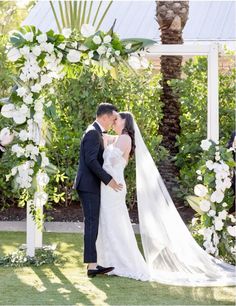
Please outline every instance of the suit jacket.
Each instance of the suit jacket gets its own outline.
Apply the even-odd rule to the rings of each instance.
[[[93,193],[100,194],[100,187],[101,181],[107,185],[112,178],[102,167],[104,161],[103,159],[104,145],[102,136],[102,132],[98,124],[95,122],[88,127],[81,141],[80,150],[80,157],[78,170],[75,182],[75,188],[77,191],[81,191]]]

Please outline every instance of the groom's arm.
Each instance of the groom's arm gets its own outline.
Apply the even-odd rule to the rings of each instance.
[[[88,167],[103,183],[107,185],[112,180],[112,176],[107,173],[102,167],[98,161],[97,159],[100,145],[100,141],[99,136],[97,132],[93,130],[91,130],[85,135],[83,141],[85,158],[85,162]]]

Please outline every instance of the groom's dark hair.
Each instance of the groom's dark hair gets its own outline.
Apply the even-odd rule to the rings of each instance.
[[[97,114],[96,112],[97,117],[99,117],[106,114],[110,114],[111,115],[113,111],[119,112],[118,111],[118,110],[115,106],[110,103],[103,103],[99,104],[99,105],[97,109]]]

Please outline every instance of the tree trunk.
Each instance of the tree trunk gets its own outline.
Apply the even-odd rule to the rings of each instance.
[[[162,82],[162,91],[161,100],[163,103],[163,117],[160,125],[159,132],[163,137],[162,145],[170,151],[170,157],[160,165],[160,171],[170,193],[174,201],[178,206],[182,205],[177,198],[173,189],[177,184],[177,179],[179,172],[173,161],[173,158],[178,151],[176,144],[176,136],[180,134],[180,104],[178,96],[167,82],[173,79],[179,79],[181,76],[181,70],[182,56],[161,56],[161,72],[163,77]],[[162,44],[182,44],[183,42],[182,32],[188,18],[189,8],[189,1],[156,1],[157,4],[156,9],[156,18],[160,28],[161,34],[161,40]]]

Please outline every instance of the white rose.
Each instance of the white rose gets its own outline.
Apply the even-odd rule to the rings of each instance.
[[[93,37],[93,42],[98,45],[101,44],[102,40],[101,40],[100,36],[96,35]]]
[[[23,99],[24,103],[28,104],[32,104],[33,102],[33,96],[31,92],[29,95],[28,93],[28,95],[23,97]]]
[[[208,190],[205,186],[201,184],[197,184],[194,188],[194,194],[200,197],[204,197],[208,192]]]
[[[224,222],[223,224],[222,220],[216,217],[214,222],[215,226],[215,230],[217,231],[221,231],[223,228]]]
[[[110,35],[106,35],[103,39],[103,42],[106,43],[110,43],[112,39]]]
[[[105,54],[107,49],[103,44],[102,46],[98,46],[100,47],[95,51],[97,51],[99,55]]]
[[[40,34],[42,35],[38,35],[36,38],[39,44],[43,43],[47,41],[47,35],[45,34]]]
[[[214,168],[214,164],[212,160],[208,160],[206,163],[206,167],[210,170],[213,170]]]
[[[236,237],[236,226],[228,226],[227,229],[228,233],[233,237]]]
[[[42,191],[38,192],[35,192],[34,197],[34,203],[36,207],[41,207],[46,204],[48,197],[47,193],[46,193]]]
[[[76,50],[70,50],[68,54],[67,53],[67,58],[71,63],[75,63],[80,61],[81,54],[82,53]]]
[[[219,190],[216,190],[216,191],[212,193],[211,197],[211,201],[214,202],[221,203],[224,198],[224,193]]]
[[[62,43],[58,45],[59,48],[63,50],[65,49],[66,45],[65,43]]]
[[[26,95],[27,91],[27,89],[23,87],[21,87],[16,90],[18,96],[22,97]]]
[[[47,174],[46,173],[38,172],[36,176],[36,180],[38,185],[41,187],[42,187],[46,186],[49,182],[49,178]]]
[[[21,141],[25,141],[28,140],[29,134],[26,130],[21,130],[18,136],[19,137]]]
[[[15,111],[13,117],[13,119],[15,123],[20,125],[21,124],[25,123],[26,119],[26,115],[22,113],[18,112],[20,111]]]
[[[69,38],[71,36],[72,32],[73,31],[69,28],[63,28],[62,30],[62,34],[63,34],[65,38]]]
[[[225,210],[222,211],[221,210],[218,214],[218,217],[223,220],[226,220],[226,218],[228,214],[229,213]]]
[[[1,144],[3,140],[4,141],[5,138],[9,138],[11,135],[11,133],[8,127],[3,128],[0,132],[0,140]]]
[[[10,103],[8,104],[6,104],[2,106],[1,113],[4,117],[8,118],[12,118],[15,110],[15,108],[14,104]]]
[[[202,200],[200,203],[200,209],[204,212],[208,212],[211,206],[211,203],[210,202],[206,200]]]
[[[9,61],[15,62],[16,61],[22,56],[20,52],[17,48],[12,48],[12,50],[11,48],[7,54],[7,57]]]
[[[39,84],[34,84],[36,85],[31,86],[31,91],[37,93],[39,93],[42,88],[43,87]]]
[[[94,26],[93,26],[89,24],[83,24],[81,27],[81,33],[84,37],[88,37],[94,35],[96,31]]]
[[[24,46],[24,47],[20,49],[20,53],[25,56],[28,57],[29,53],[30,55],[30,50],[29,46]]]
[[[208,216],[213,217],[216,215],[216,211],[215,210],[211,210],[208,212]]]
[[[32,42],[33,42],[34,34],[33,32],[29,32],[25,34],[24,37],[27,41]]]
[[[141,63],[138,57],[136,56],[131,56],[128,58],[128,62],[130,66],[134,69],[140,69],[141,67]]]
[[[41,53],[41,48],[38,46],[36,46],[32,48],[32,52],[35,56],[39,56]]]
[[[211,144],[211,142],[207,139],[201,141],[201,145],[200,145],[203,150],[206,151],[210,148]]]

